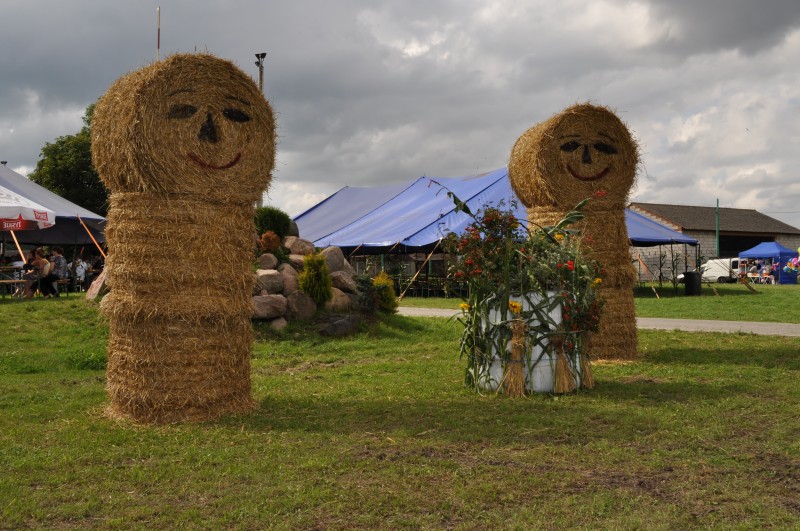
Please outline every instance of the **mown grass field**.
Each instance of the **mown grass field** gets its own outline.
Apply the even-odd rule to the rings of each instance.
[[[387,528],[615,528],[626,529],[745,528],[798,528],[800,524],[800,385],[800,339],[747,335],[640,331],[641,359],[633,362],[596,364],[597,389],[562,397],[536,396],[520,400],[476,395],[462,387],[463,365],[457,355],[458,324],[448,320],[391,316],[347,339],[324,339],[294,325],[278,336],[260,329],[253,356],[253,392],[261,407],[256,413],[205,424],[150,427],[109,420],[103,416],[106,328],[95,309],[76,297],[24,302],[0,302],[0,464],[0,528]]]

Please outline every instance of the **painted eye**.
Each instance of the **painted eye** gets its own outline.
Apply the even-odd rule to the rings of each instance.
[[[191,105],[185,104],[176,104],[171,107],[168,114],[168,118],[173,119],[184,119],[188,118],[192,116],[197,112],[197,108]]]
[[[250,121],[250,117],[243,112],[237,109],[223,109],[223,115],[229,120],[236,122],[245,122]]]
[[[617,149],[609,144],[598,142],[593,146],[598,152],[611,155],[612,154],[617,154]]]
[[[560,149],[565,152],[573,152],[578,149],[581,145],[581,144],[576,141],[571,141],[561,145]]]

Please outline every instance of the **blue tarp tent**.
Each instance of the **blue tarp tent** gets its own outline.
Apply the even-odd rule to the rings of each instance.
[[[462,212],[455,212],[455,204],[446,192],[451,192],[467,204],[473,213],[489,206],[514,207],[517,218],[526,224],[526,212],[511,188],[506,167],[485,174],[456,178],[430,178],[423,176],[408,184],[366,188],[346,187],[294,218],[302,237],[311,241],[318,247],[337,246],[350,253],[358,248],[358,254],[429,251],[443,237],[450,233],[460,234],[474,220]],[[633,212],[627,211],[626,219],[632,246],[651,246],[673,243],[697,244],[697,240],[685,236]]]
[[[631,245],[639,247],[650,247],[660,245],[677,243],[678,244],[687,244],[693,246],[698,245],[698,240],[673,230],[639,214],[630,210],[626,209],[625,217],[628,234]]]
[[[779,274],[775,275],[779,284],[797,284],[797,273],[783,272],[783,268],[789,260],[798,256],[798,252],[783,246],[775,242],[762,242],[754,247],[738,254],[740,258],[763,259],[772,259],[773,264],[778,263]]]

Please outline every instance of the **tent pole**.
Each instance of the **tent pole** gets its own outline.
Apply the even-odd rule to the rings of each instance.
[[[25,256],[19,243],[16,236],[14,231],[10,231],[11,234],[21,258],[24,263],[25,260]]]
[[[92,240],[99,251],[103,257],[104,260],[108,259],[105,253],[92,234],[88,228],[80,217],[81,216],[77,216],[77,218]]]
[[[417,277],[424,268],[442,241],[442,238],[440,238],[434,247],[431,252],[427,257],[425,261],[417,271],[410,281],[408,285],[402,293],[398,298],[398,302],[402,300],[408,290],[413,284]]]

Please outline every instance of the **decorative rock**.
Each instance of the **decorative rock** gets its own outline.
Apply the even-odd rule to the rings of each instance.
[[[320,253],[324,256],[329,272],[332,273],[343,270],[343,265],[345,261],[343,253],[339,247],[331,246],[322,250]]]
[[[317,328],[318,334],[333,337],[340,337],[348,335],[356,331],[361,321],[361,317],[355,314],[341,315],[332,314],[326,317],[320,323]]]
[[[312,298],[303,292],[298,290],[290,294],[287,299],[287,312],[290,319],[305,320],[311,319],[314,315],[317,309],[316,304]]]
[[[277,266],[279,261],[275,255],[271,253],[265,253],[260,256],[258,260],[259,269],[269,270],[270,269],[275,269]]]
[[[288,296],[299,289],[298,274],[295,268],[294,268],[289,264],[284,263],[279,266],[278,269],[283,279],[283,295]]]
[[[290,254],[288,258],[288,263],[297,271],[301,271],[304,265],[303,261],[304,259],[304,255],[294,254]]]
[[[267,291],[268,293],[273,294],[281,293],[283,290],[283,277],[279,271],[272,269],[265,270],[260,269],[256,271],[257,282],[256,280],[256,287]]]
[[[287,308],[287,299],[282,295],[278,294],[276,295],[256,296],[252,297],[254,314],[253,317],[256,319],[274,319],[283,316]]]
[[[333,294],[333,298],[325,304],[325,309],[332,312],[349,312],[352,308],[350,299],[344,292],[339,289],[334,287],[332,288]]]
[[[284,240],[283,245],[289,250],[290,254],[306,255],[313,254],[315,250],[313,243],[307,240],[293,236],[287,236]]]
[[[355,271],[350,263],[345,259],[343,263],[342,271],[343,271],[351,276],[351,277],[356,275],[356,271]]]
[[[100,274],[92,283],[86,293],[85,300],[90,301],[96,300],[105,295],[109,291],[108,287],[105,282],[106,275],[106,271],[104,269]]]
[[[356,283],[351,275],[349,275],[343,271],[335,271],[330,274],[333,287],[348,293],[356,293],[357,289]]]
[[[280,317],[271,321],[269,326],[271,330],[276,331],[281,331],[287,327],[288,322],[284,317]]]

